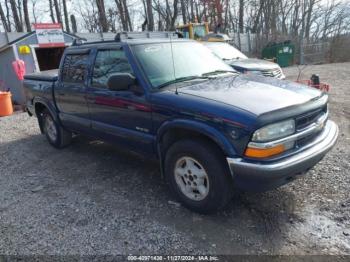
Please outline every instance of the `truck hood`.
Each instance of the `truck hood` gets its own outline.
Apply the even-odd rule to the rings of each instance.
[[[305,103],[311,100],[315,100],[323,94],[319,90],[289,81],[272,78],[256,76],[238,75],[239,76],[227,77],[221,77],[196,84],[179,88],[177,93],[191,95],[223,103],[237,107],[250,112],[256,115],[260,115],[269,112],[296,105]]]
[[[254,70],[258,71],[265,70],[270,70],[274,69],[279,68],[279,65],[275,63],[264,60],[252,58],[249,58],[247,59],[231,60],[227,62],[227,63],[233,67],[237,67],[246,69],[247,70]]]

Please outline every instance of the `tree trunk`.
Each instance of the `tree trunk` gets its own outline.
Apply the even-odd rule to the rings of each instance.
[[[57,22],[62,24],[62,19],[61,15],[60,8],[58,1],[59,0],[53,0],[54,6],[56,12]]]
[[[146,0],[146,5],[147,11],[146,9],[147,15],[147,27],[148,31],[153,31],[154,29],[154,20],[152,8],[152,0]]]
[[[2,7],[2,6],[0,2],[0,15],[1,21],[3,25],[5,32],[9,32],[10,31],[8,26],[5,14]]]
[[[50,15],[52,22],[52,23],[56,23],[56,20],[54,14],[53,5],[52,0],[49,0]]]
[[[315,0],[310,0],[309,2],[309,6],[307,12],[306,19],[305,32],[305,36],[308,43],[310,40],[310,33],[311,23],[311,19],[314,7],[314,6],[316,2]]]
[[[63,6],[63,8],[65,23],[66,30],[69,34],[70,32],[69,18],[67,9],[66,0],[62,0]]]
[[[75,16],[73,14],[70,16],[72,27],[72,29],[73,33],[77,33],[77,25]]]
[[[124,7],[123,4],[122,0],[115,0],[117,7],[120,19],[120,21],[122,25],[123,31],[128,31],[128,24],[126,20]]]
[[[273,0],[271,2],[271,14],[270,18],[271,32],[273,40],[276,41],[277,39],[277,23],[276,25],[277,19],[277,15],[278,17],[277,10],[277,2],[276,2]]]
[[[129,31],[133,31],[133,29],[130,16],[126,0],[121,0],[123,1],[124,11],[126,21],[128,25],[128,29]]]
[[[8,2],[8,0],[5,0],[6,14],[6,16],[8,28],[9,29],[8,32],[11,32],[12,30],[11,22],[10,17],[10,10]]]
[[[225,11],[224,20],[224,24],[223,29],[225,33],[228,26],[228,12],[230,8],[229,4],[229,0],[225,0]]]
[[[24,30],[23,16],[22,11],[22,1],[24,0],[17,0],[17,4],[16,4],[17,6],[18,14],[20,22],[23,28],[23,32]]]
[[[29,17],[28,6],[28,0],[23,0],[23,4],[24,18],[26,26],[27,32],[31,32],[31,26]]]
[[[174,12],[172,17],[171,19],[170,30],[173,31],[175,30],[175,24],[178,14],[178,0],[174,0],[173,5]]]
[[[216,0],[216,4],[217,20],[217,25],[221,32],[221,30],[223,21],[222,12],[223,14],[223,9],[222,4],[220,0]]]
[[[194,6],[194,5],[193,1],[195,0],[190,0],[190,14],[191,12],[190,22],[195,22]]]
[[[18,14],[17,7],[15,0],[10,0],[11,8],[13,16],[14,24],[15,22],[15,28],[17,32],[23,32],[23,25],[20,20],[20,18]]]
[[[240,33],[244,33],[244,0],[240,0],[239,3],[239,27]]]
[[[105,9],[104,0],[96,0],[97,8],[98,8],[99,24],[102,32],[107,32],[108,30],[108,25],[106,15]]]
[[[185,0],[181,0],[181,8],[183,23],[186,24],[187,24],[187,20],[186,9]]]

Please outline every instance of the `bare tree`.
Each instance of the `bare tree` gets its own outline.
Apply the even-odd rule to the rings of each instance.
[[[181,6],[181,10],[182,18],[184,24],[187,24],[187,17],[186,6],[186,2],[188,1],[182,0],[180,2]]]
[[[71,18],[72,29],[73,33],[77,33],[77,24],[75,16],[72,14],[71,13],[70,20]]]
[[[10,16],[11,18],[10,11],[9,3],[8,1],[10,0],[5,0],[6,16],[7,23],[9,31],[7,32],[11,32],[12,30],[11,21]]]
[[[82,4],[79,4],[77,7],[79,11],[79,13],[82,18],[83,22],[82,24],[84,29],[91,33],[100,31],[99,18],[98,12],[96,9],[96,4],[95,0],[82,0]]]
[[[29,17],[28,6],[28,0],[23,0],[23,5],[24,19],[27,31],[27,32],[31,32],[31,26]]]
[[[15,28],[17,32],[23,32],[23,25],[20,20],[20,18],[19,16],[17,7],[16,2],[15,0],[10,0],[10,2],[13,18],[15,26]]]
[[[50,15],[52,23],[56,23],[55,15],[54,14],[54,10],[53,3],[52,1],[54,0],[49,0]],[[33,12],[34,10],[34,4],[33,6]]]
[[[152,0],[146,0],[146,6],[147,22],[147,28],[149,31],[153,31],[154,29],[154,20],[152,8]]]
[[[5,32],[9,32],[10,31],[7,21],[5,14],[2,7],[2,5],[0,2],[0,16],[2,24],[4,28]]]
[[[124,4],[122,0],[115,0],[115,2],[117,6],[119,16],[121,24],[122,24],[123,31],[128,31],[128,24],[126,14],[125,16]]]
[[[111,32],[116,33],[117,31],[116,26],[117,22],[116,24],[117,16],[117,11],[113,10],[115,9],[110,8],[108,9],[106,14],[107,18],[108,27]]]
[[[97,10],[98,8],[98,13],[99,25],[102,32],[107,32],[108,30],[108,26],[106,14],[104,0],[96,0]]]
[[[131,21],[129,10],[129,8],[128,8],[126,0],[122,0],[124,8],[126,20],[127,20],[128,26],[129,28],[128,29],[129,31],[133,31],[133,27]]]
[[[32,14],[34,22],[35,23],[37,23],[37,16],[38,14],[36,12],[36,8],[37,0],[31,0],[32,6]]]
[[[158,0],[155,4],[154,9],[158,13],[159,17],[159,20],[161,20],[165,22],[165,30],[175,30],[175,24],[178,14],[178,5],[179,1],[177,0],[173,0],[172,6],[169,0],[165,0],[165,4],[163,1]]]
[[[65,27],[67,32],[70,33],[69,17],[68,14],[66,0],[62,0],[63,5],[63,9],[65,22]]]
[[[57,22],[62,24],[62,18],[61,14],[60,7],[58,0],[53,0],[53,2],[56,14]]]
[[[239,0],[239,27],[240,33],[243,33],[244,31],[244,21],[243,23],[244,19],[244,0]]]
[[[22,25],[22,27],[24,27],[23,18],[22,5],[22,1],[24,0],[17,0],[17,4],[16,2],[19,17],[20,21],[20,22]]]

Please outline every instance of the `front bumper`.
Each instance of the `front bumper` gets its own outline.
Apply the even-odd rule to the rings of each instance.
[[[287,183],[292,180],[297,176],[306,172],[321,160],[325,155],[335,144],[338,136],[338,126],[332,121],[328,120],[321,134],[304,150],[292,156],[290,156],[274,162],[253,162],[245,160],[241,158],[227,158],[228,163],[236,186],[241,189],[255,191],[264,191],[272,189]]]

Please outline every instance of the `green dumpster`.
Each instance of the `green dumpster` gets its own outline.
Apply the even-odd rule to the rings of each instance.
[[[267,59],[272,59],[276,61],[281,67],[285,67],[289,66],[293,64],[295,48],[294,44],[291,43],[291,41],[284,41],[286,42],[274,43],[276,42],[270,43],[262,50],[262,58]]]

